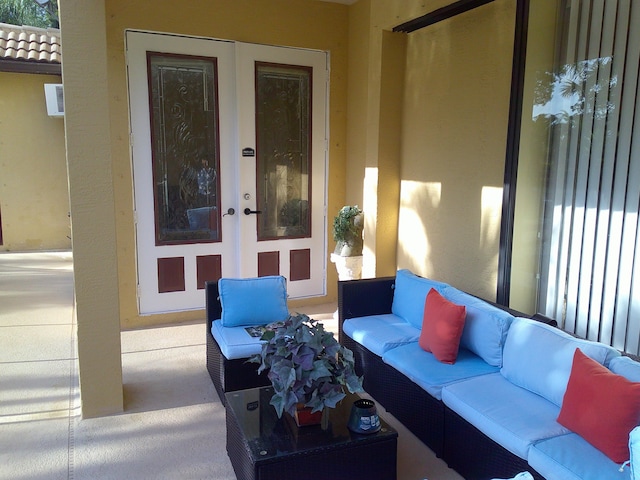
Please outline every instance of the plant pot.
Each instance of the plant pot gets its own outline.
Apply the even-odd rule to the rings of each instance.
[[[298,404],[295,413],[294,418],[298,427],[316,425],[320,425],[322,421],[323,411],[318,411],[311,414],[312,408],[310,407],[305,407],[304,404]]]
[[[331,254],[331,262],[335,263],[339,278],[339,280],[352,280],[361,278],[362,270],[363,256],[351,256],[347,257],[338,255],[334,253],[335,254]]]

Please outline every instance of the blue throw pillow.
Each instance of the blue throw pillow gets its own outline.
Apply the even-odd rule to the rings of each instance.
[[[226,327],[262,325],[287,319],[289,315],[287,304],[286,279],[281,276],[266,276],[255,278],[238,279],[228,278],[221,278],[218,282],[219,296],[222,309],[222,315],[221,319],[222,325]]]

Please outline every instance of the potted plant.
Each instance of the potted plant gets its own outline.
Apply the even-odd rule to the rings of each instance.
[[[267,326],[261,338],[264,342],[260,353],[250,357],[249,361],[260,364],[258,374],[268,369],[268,375],[274,390],[270,403],[275,409],[279,418],[285,411],[297,419],[297,409],[303,406],[309,408],[312,412],[326,412],[328,408],[333,408],[346,396],[345,388],[352,393],[362,391],[362,378],[355,374],[353,352],[339,344],[331,332],[325,330],[323,324],[303,314],[296,314],[281,322],[276,322]],[[323,422],[329,417],[323,414]]]
[[[357,279],[361,277],[363,241],[364,215],[361,209],[357,206],[343,206],[334,220],[333,225],[333,237],[336,242],[336,246],[334,252],[331,256],[331,261],[336,264],[336,268],[338,272],[340,280]]]

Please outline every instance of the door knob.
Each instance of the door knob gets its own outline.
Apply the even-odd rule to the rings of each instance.
[[[247,207],[247,208],[244,209],[244,214],[247,215],[254,214],[258,214],[262,213],[261,211],[257,210],[254,211]]]
[[[229,215],[231,216],[235,214],[235,209],[233,208],[229,208],[225,214],[222,215],[224,216]]]

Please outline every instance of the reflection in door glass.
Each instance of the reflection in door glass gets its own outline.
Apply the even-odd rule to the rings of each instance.
[[[216,70],[216,59],[210,59],[148,53],[151,111],[153,173],[155,204],[156,245],[220,241],[219,175],[218,128]]]
[[[310,172],[311,156],[310,152],[311,104],[311,69],[303,67],[256,63],[256,77],[257,91],[256,98],[257,184],[258,210],[262,212],[258,217],[258,240],[293,237],[310,237]]]

